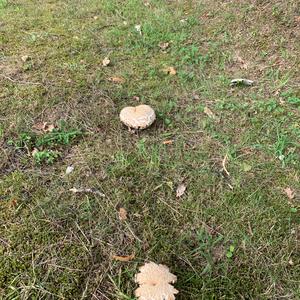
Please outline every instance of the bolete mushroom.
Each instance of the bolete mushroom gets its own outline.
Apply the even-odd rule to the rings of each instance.
[[[120,118],[121,122],[130,128],[135,129],[144,129],[152,125],[156,118],[155,111],[148,105],[138,105],[140,106],[132,107],[126,107],[121,110],[120,114]]]
[[[179,292],[170,283],[175,283],[177,278],[174,274],[170,273],[169,269],[166,265],[158,264],[152,262],[147,263],[139,269],[140,272],[136,275],[135,280],[140,286],[135,290],[135,295],[138,299],[143,300],[175,300],[175,295]]]

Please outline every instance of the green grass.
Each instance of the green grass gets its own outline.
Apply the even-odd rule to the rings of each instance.
[[[298,1],[257,1],[253,3],[242,1],[173,1],[151,0],[147,6],[143,1],[96,0],[76,1],[0,1],[0,276],[0,299],[134,299],[134,276],[140,265],[149,260],[168,265],[177,278],[178,299],[300,299],[299,218],[299,160],[300,156],[299,99],[299,23],[295,17],[300,15]],[[156,108],[157,120],[152,127],[137,134],[130,133],[119,122],[118,115],[123,106],[147,103]],[[229,87],[233,78],[248,78],[256,82],[253,87]],[[35,132],[35,125],[42,122],[58,125],[53,132]],[[69,188],[94,188],[106,194],[105,199],[96,193],[70,193]],[[111,256],[133,254],[137,257],[129,263],[112,261]],[[182,198],[176,198],[176,188],[184,180],[188,187]],[[124,207],[128,213],[128,220],[122,223],[118,218],[118,207]],[[290,201],[283,191],[287,186],[295,190],[296,197]],[[163,69],[172,66],[178,73],[173,76],[164,73]],[[122,77],[125,81],[121,84],[110,82],[109,77]],[[112,64],[103,68],[102,60],[108,56]],[[216,118],[205,115],[205,106],[212,110]],[[65,170],[71,164],[75,171],[66,175]],[[158,45],[167,42],[169,46],[164,52]],[[136,31],[135,25],[141,25],[142,34]],[[172,140],[173,144],[163,144],[167,140]]]

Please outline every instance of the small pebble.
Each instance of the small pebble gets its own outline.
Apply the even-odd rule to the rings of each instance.
[[[65,172],[67,175],[71,173],[74,169],[74,167],[73,166],[69,166],[66,168],[66,172]]]

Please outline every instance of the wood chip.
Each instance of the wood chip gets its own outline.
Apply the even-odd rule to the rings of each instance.
[[[121,84],[125,82],[125,79],[120,77],[112,77],[108,78],[108,80],[114,83]]]
[[[133,260],[135,258],[135,254],[131,254],[131,255],[122,256],[114,255],[113,254],[112,259],[117,261],[126,262]]]

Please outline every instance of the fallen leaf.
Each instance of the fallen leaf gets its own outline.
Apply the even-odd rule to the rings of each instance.
[[[125,82],[125,79],[120,77],[112,77],[108,78],[108,80],[114,83],[121,84]]]
[[[232,80],[230,85],[232,86],[243,85],[248,86],[252,86],[254,83],[254,81],[248,79],[240,78],[236,78],[238,79],[234,79]]]
[[[284,191],[288,198],[291,200],[295,198],[295,194],[294,190],[293,190],[289,187],[288,187],[284,189]]]
[[[177,73],[176,69],[173,67],[165,67],[167,68],[163,69],[163,72],[170,75],[176,75]]]
[[[112,258],[113,259],[117,261],[126,262],[133,260],[135,258],[135,254],[130,254],[132,255],[122,256],[113,255]]]
[[[169,47],[170,44],[167,42],[163,42],[159,43],[159,45],[160,49],[165,50]]]
[[[174,141],[172,140],[167,140],[163,141],[163,143],[164,145],[168,145],[173,144]]]
[[[47,132],[52,132],[55,128],[56,127],[52,124],[48,124],[50,125],[46,124],[44,128],[44,131]]]
[[[214,113],[207,107],[205,107],[204,110],[204,112],[208,117],[213,118],[215,117]]]
[[[33,127],[35,129],[39,131],[47,132],[51,132],[55,129],[55,125],[51,124],[48,124],[48,122],[38,122],[40,123],[36,123]]]
[[[119,220],[122,221],[123,221],[127,219],[127,212],[125,208],[121,207],[119,210]]]
[[[100,17],[98,16],[97,16],[92,17],[96,20]]]
[[[185,193],[186,189],[186,185],[182,183],[180,184],[179,185],[176,190],[176,197],[180,197]]]
[[[109,65],[110,63],[110,59],[107,57],[105,57],[102,62],[102,65],[105,67]]]
[[[21,60],[24,62],[26,62],[30,60],[30,56],[26,55],[22,55],[24,56],[21,56]]]
[[[78,193],[90,193],[98,195],[102,197],[105,197],[105,194],[104,194],[98,190],[89,188],[72,188],[70,189],[69,190],[69,191],[75,194]]]
[[[12,199],[10,203],[11,206],[15,208],[16,208],[17,204],[17,200],[16,199]]]
[[[68,175],[69,174],[72,172],[73,172],[74,168],[74,166],[68,166],[66,169],[65,173]]]

